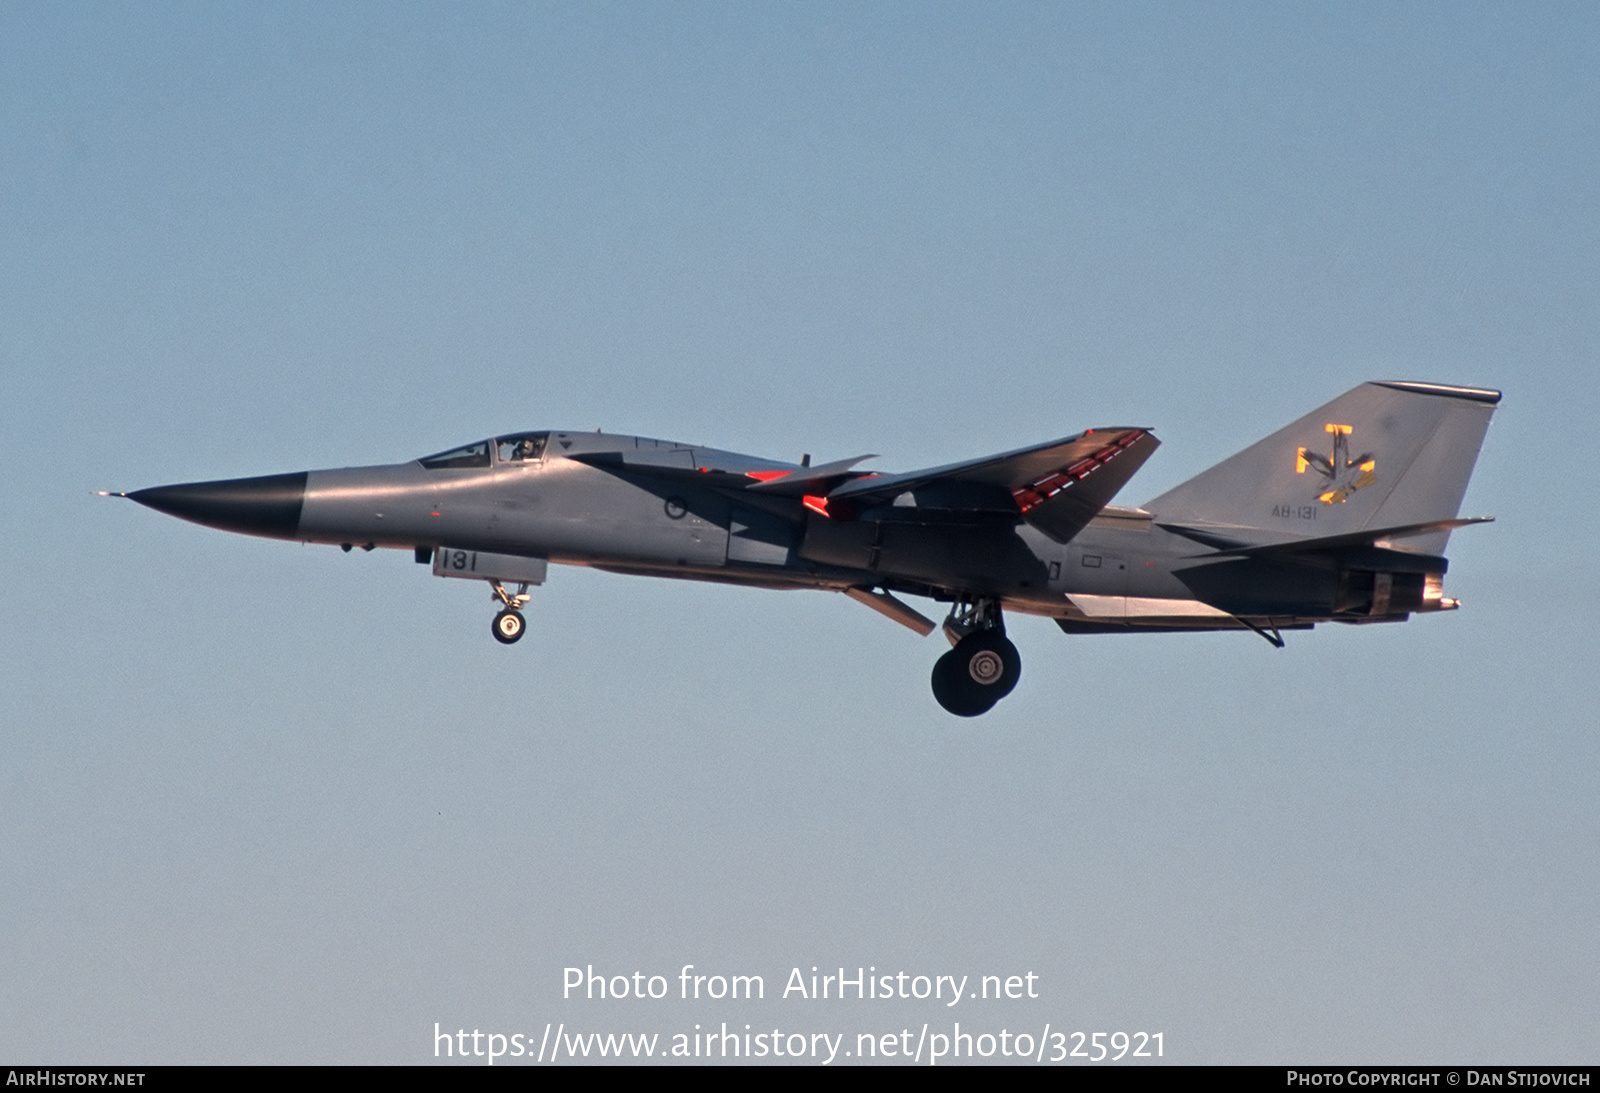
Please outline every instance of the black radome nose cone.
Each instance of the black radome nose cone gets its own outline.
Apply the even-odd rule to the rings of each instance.
[[[206,526],[240,533],[279,538],[294,538],[297,532],[305,494],[307,471],[289,474],[154,487],[128,493],[127,497],[155,510]]]

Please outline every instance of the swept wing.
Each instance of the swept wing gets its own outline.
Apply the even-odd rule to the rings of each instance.
[[[838,503],[863,507],[892,503],[909,493],[919,508],[964,510],[1018,515],[1054,541],[1065,543],[1089,523],[1152,454],[1160,442],[1145,428],[1092,429],[1078,435],[996,455],[912,472],[857,478],[838,486],[826,495],[830,507]]]

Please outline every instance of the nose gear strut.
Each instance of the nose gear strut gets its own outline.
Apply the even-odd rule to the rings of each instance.
[[[504,605],[504,609],[495,616],[492,625],[493,636],[503,644],[513,644],[521,638],[526,628],[525,619],[520,610],[531,598],[527,590],[530,584],[523,582],[518,584],[516,594],[509,594],[500,581],[490,580],[493,596]]]

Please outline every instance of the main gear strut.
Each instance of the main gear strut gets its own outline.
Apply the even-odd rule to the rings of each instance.
[[[986,712],[1013,690],[1020,678],[1021,666],[1020,654],[1006,636],[998,599],[982,597],[956,601],[943,625],[943,631],[953,647],[935,663],[931,681],[935,698],[944,709],[957,716],[972,717]]]

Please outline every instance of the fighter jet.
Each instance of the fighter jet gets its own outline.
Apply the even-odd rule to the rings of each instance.
[[[603,433],[536,431],[504,435],[401,463],[155,487],[117,495],[207,527],[291,541],[410,551],[437,576],[486,581],[498,606],[492,635],[509,646],[525,633],[524,608],[552,562],[626,573],[784,589],[835,590],[926,637],[940,626],[899,597],[919,597],[950,606],[941,628],[951,646],[932,667],[933,696],[949,713],[968,718],[991,710],[1020,680],[1021,656],[1006,634],[1006,612],[1049,617],[1067,634],[1239,630],[1283,646],[1282,632],[1329,622],[1375,624],[1458,607],[1443,591],[1449,532],[1489,518],[1459,519],[1459,508],[1499,391],[1429,383],[1381,381],[1362,385],[1138,508],[1109,504],[1159,444],[1147,427],[1100,428],[999,454],[898,474],[864,470],[868,455],[817,465],[776,461],[693,445]]]

